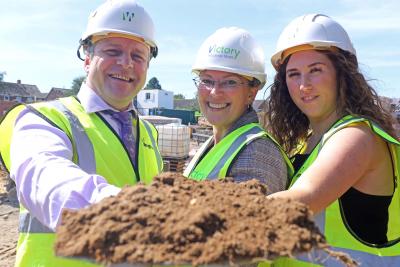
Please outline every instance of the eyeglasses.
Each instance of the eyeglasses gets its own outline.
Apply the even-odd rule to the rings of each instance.
[[[239,87],[244,84],[250,85],[250,82],[244,82],[234,79],[228,79],[219,81],[211,80],[213,79],[203,78],[198,77],[193,79],[195,86],[199,89],[203,89],[212,90],[212,89],[217,87],[217,86],[222,89],[229,89],[227,90],[235,89]]]

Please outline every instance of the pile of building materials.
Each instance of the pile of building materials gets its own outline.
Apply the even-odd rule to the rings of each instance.
[[[164,171],[169,171],[178,172],[182,173],[185,167],[189,155],[190,145],[190,129],[187,125],[178,124],[172,123],[174,124],[156,125],[159,134],[158,141],[158,145],[159,149],[164,161]]]

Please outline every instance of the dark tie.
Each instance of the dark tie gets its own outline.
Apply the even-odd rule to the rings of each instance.
[[[121,129],[120,136],[128,152],[132,162],[135,163],[135,146],[136,146],[133,132],[132,115],[129,111],[126,111],[122,112],[110,112],[113,118],[117,120],[120,124],[121,125]]]

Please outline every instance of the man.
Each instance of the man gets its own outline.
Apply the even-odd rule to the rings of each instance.
[[[1,141],[0,146],[1,157],[15,182],[21,207],[19,228],[20,234],[17,249],[16,266],[87,266],[86,262],[56,258],[53,251],[54,231],[60,221],[63,208],[76,210],[97,202],[106,197],[117,194],[122,186],[139,182],[149,183],[162,169],[162,160],[157,147],[157,132],[151,124],[138,118],[132,104],[133,99],[144,85],[150,60],[157,55],[157,47],[154,41],[154,28],[152,20],[145,10],[133,0],[113,0],[105,3],[93,12],[89,18],[87,29],[81,38],[78,53],[82,46],[84,53],[84,67],[87,77],[76,98],[70,97],[48,102],[19,106],[10,111],[0,126]]]

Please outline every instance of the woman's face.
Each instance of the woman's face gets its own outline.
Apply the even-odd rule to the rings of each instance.
[[[290,96],[299,109],[307,116],[311,123],[321,121],[328,119],[337,119],[336,109],[337,93],[338,95],[337,84],[336,71],[331,61],[326,55],[315,50],[305,50],[292,54],[286,67],[286,81]]]
[[[211,70],[206,70],[201,72],[199,77],[200,81],[198,88],[198,100],[200,108],[203,114],[212,125],[218,129],[223,130],[228,130],[232,125],[245,111],[252,103],[257,93],[258,87],[249,87],[249,81],[245,78],[239,75],[233,73]]]

